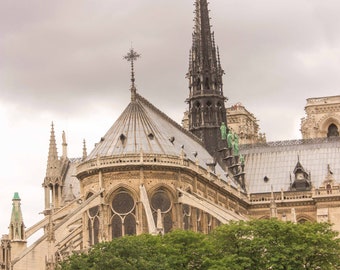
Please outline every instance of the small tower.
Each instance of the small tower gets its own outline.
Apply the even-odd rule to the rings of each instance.
[[[201,139],[209,153],[216,158],[218,150],[225,147],[221,139],[220,128],[222,122],[227,123],[225,104],[226,99],[223,94],[223,86],[222,77],[224,73],[220,63],[218,48],[215,46],[214,35],[211,30],[207,0],[196,0],[195,5],[195,24],[192,39],[192,47],[190,52],[189,67],[187,77],[189,80],[189,98],[186,100],[189,105],[189,110],[188,114],[189,120],[189,130]]]
[[[18,192],[15,192],[12,201],[12,211],[10,224],[9,229],[9,239],[11,242],[11,247],[12,253],[11,252],[12,259],[24,249],[26,248],[27,240],[26,242],[25,229],[21,208],[21,200],[19,196]]]
[[[310,176],[303,167],[298,158],[298,161],[296,165],[293,174],[294,172],[295,177],[294,181],[291,186],[291,190],[294,191],[302,191],[311,190],[312,186],[310,178]]]
[[[51,127],[49,150],[47,165],[46,174],[43,185],[45,192],[45,210],[52,208],[57,208],[61,206],[62,192],[62,179],[61,174],[62,166],[62,162],[59,160],[58,155],[56,142],[53,121]]]

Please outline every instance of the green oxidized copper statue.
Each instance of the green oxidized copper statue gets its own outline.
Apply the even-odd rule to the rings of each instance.
[[[234,140],[232,132],[229,130],[227,137],[228,148],[232,148],[233,146],[233,142]]]
[[[227,128],[224,122],[223,121],[220,128],[221,134],[221,139],[223,140],[227,140]]]

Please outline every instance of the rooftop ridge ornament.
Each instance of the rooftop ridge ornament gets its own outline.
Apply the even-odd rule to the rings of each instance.
[[[123,57],[129,62],[131,62],[131,97],[131,101],[135,101],[136,93],[135,81],[134,70],[134,61],[136,61],[141,55],[136,52],[135,52],[133,48],[131,48],[127,55]]]

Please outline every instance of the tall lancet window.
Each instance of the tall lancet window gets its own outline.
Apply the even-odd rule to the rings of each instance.
[[[188,204],[183,204],[183,226],[184,230],[190,230],[192,227],[192,223],[191,218],[192,220],[191,213],[192,211],[191,206],[187,205]]]
[[[136,235],[136,203],[132,196],[128,192],[124,190],[120,190],[114,197],[112,201],[111,208],[112,212],[111,223],[111,227],[112,238],[115,238],[127,235]]]
[[[197,231],[199,232],[203,232],[202,219],[203,211],[199,209],[196,209],[196,215]]]
[[[99,219],[99,206],[94,206],[87,211],[87,221],[88,231],[89,245],[91,246],[96,244],[99,243],[99,228],[100,224]],[[89,193],[86,198],[87,199],[89,198],[94,195],[91,193]]]
[[[201,120],[201,104],[198,102],[197,101],[194,105],[194,107],[192,113],[192,125],[195,127],[200,125],[202,121]]]
[[[224,111],[222,106],[220,102],[217,102],[217,106],[216,104],[217,110],[217,123],[220,125],[223,121],[223,115]]]
[[[172,207],[172,203],[169,195],[166,190],[160,188],[152,195],[151,200],[151,206],[153,211],[153,215],[156,222],[158,226],[162,226],[162,228],[158,228],[158,229],[162,229],[164,233],[168,232],[172,229],[173,225]],[[158,215],[159,211],[161,215]],[[156,220],[160,218],[162,220]]]

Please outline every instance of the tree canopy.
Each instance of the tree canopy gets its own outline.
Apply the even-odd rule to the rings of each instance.
[[[340,269],[340,243],[336,232],[331,229],[331,225],[326,223],[309,223],[297,224],[273,220],[254,220],[247,222],[232,222],[227,225],[220,226],[207,235],[190,231],[174,231],[162,236],[153,236],[145,234],[138,236],[128,236],[115,239],[110,242],[101,243],[93,247],[87,253],[74,254],[60,264],[59,269],[66,270],[89,270],[110,269],[147,270],[151,269],[168,270],[196,269],[203,270],[207,269],[212,270],[270,270],[314,270],[318,269],[327,270]]]

